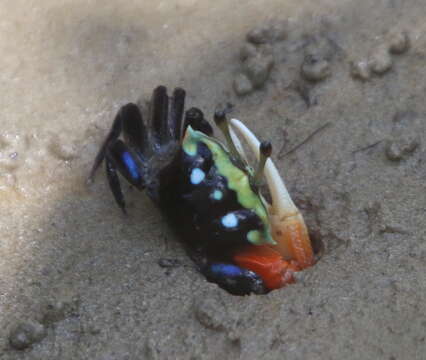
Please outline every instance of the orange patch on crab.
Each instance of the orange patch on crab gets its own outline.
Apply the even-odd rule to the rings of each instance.
[[[273,216],[271,218],[272,221],[273,237],[277,244],[271,246],[287,260],[295,260],[302,270],[303,269],[312,266],[314,263],[314,255],[311,243],[307,229],[302,217],[298,213],[298,215],[288,217],[284,219],[279,219]]]
[[[293,273],[302,269],[293,261],[285,261],[277,251],[266,245],[256,246],[251,244],[235,255],[233,259],[238,266],[252,271],[258,274],[262,279],[269,290],[278,289],[289,283],[293,283],[294,281]]]

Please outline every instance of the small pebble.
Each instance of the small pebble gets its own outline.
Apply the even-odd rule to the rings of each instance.
[[[400,31],[396,32],[392,32],[390,35],[389,42],[389,51],[393,54],[402,54],[406,52],[409,48],[410,44],[408,33],[405,31]]]
[[[387,143],[386,150],[386,155],[388,159],[394,161],[398,161],[402,159],[413,152],[417,148],[419,144],[419,140],[417,135],[402,135],[392,139]]]
[[[391,69],[392,65],[392,59],[386,47],[381,46],[383,47],[380,47],[374,52],[369,61],[369,66],[372,71],[377,75],[381,75],[385,73]]]
[[[306,79],[310,81],[320,81],[326,78],[331,75],[329,63],[327,60],[314,56],[306,56],[302,65],[301,72],[302,76]]]
[[[39,342],[47,335],[46,328],[41,324],[37,322],[33,321],[29,321],[24,323],[20,324],[14,329],[11,332],[9,336],[9,343],[11,347],[17,350],[23,350],[27,348],[33,344]]]
[[[351,62],[351,74],[353,78],[362,80],[363,81],[369,80],[371,77],[371,72],[368,61],[364,60],[360,60],[362,61],[357,61]]]
[[[239,73],[235,76],[233,83],[234,90],[237,95],[241,96],[246,95],[254,91],[253,86],[251,82],[245,74]]]
[[[262,87],[268,78],[271,70],[274,64],[274,60],[272,56],[259,56],[261,55],[255,57],[247,59],[244,63],[244,67],[245,73],[252,84],[254,88],[258,88]]]

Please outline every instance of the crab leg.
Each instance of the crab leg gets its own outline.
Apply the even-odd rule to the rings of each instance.
[[[272,235],[277,244],[271,246],[280,253],[285,260],[295,260],[301,269],[308,267],[313,265],[314,259],[311,243],[304,220],[300,212],[293,202],[276,167],[270,158],[265,163],[264,172],[272,199],[272,205],[269,205],[269,214],[272,226]],[[230,123],[233,129],[245,139],[259,160],[260,155],[259,152],[260,142],[256,137],[243,123],[236,119],[231,119]]]
[[[237,147],[232,138],[231,131],[228,124],[225,111],[221,111],[219,110],[215,112],[214,116],[214,120],[216,124],[222,132],[225,138],[231,154],[236,158],[240,158],[240,155],[238,151]]]

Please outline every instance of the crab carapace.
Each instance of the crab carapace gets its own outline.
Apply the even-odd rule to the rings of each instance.
[[[130,103],[120,109],[106,138],[95,160],[89,179],[93,178],[100,164],[105,161],[106,173],[110,188],[119,207],[126,213],[125,199],[120,185],[119,174],[138,190],[143,190],[160,209],[177,234],[200,271],[210,282],[214,282],[232,294],[243,295],[251,293],[262,294],[295,281],[292,274],[314,264],[312,247],[303,218],[291,199],[279,174],[270,157],[272,149],[270,142],[260,142],[243,123],[235,119],[227,120],[225,111],[217,111],[214,115],[214,120],[224,135],[227,147],[213,137],[213,129],[199,108],[191,108],[184,113],[185,90],[177,87],[169,97],[165,86],[158,86],[153,92],[147,123],[143,120],[142,112],[136,104]],[[249,165],[238,136],[245,140],[258,159],[255,170]],[[264,175],[273,201],[270,205],[258,189]]]

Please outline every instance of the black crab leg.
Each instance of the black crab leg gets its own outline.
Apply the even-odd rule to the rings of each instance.
[[[234,295],[248,295],[252,293],[257,294],[264,294],[268,292],[263,281],[259,275],[249,270],[240,267],[231,263],[223,262],[211,262],[207,261],[206,263],[198,266],[201,273],[205,276],[208,281],[218,284],[222,288]]]
[[[104,160],[107,148],[111,142],[116,140],[120,136],[122,129],[122,120],[119,112],[116,116],[113,122],[112,126],[99,151],[96,157],[88,178],[88,182],[93,182],[96,172],[103,160]]]
[[[142,115],[137,105],[130,103],[121,108],[114,119],[112,126],[97,155],[88,178],[88,182],[93,182],[94,177],[97,170],[104,159],[109,145],[116,141],[120,136],[122,132],[132,148],[134,148],[138,155],[143,156],[147,150],[148,140],[147,131],[143,121]]]
[[[186,92],[181,88],[176,88],[173,93],[173,97],[171,99],[171,103],[170,110],[168,116],[168,127],[170,135],[174,140],[179,141],[181,136],[181,131],[182,121],[184,109],[185,98]]]
[[[125,208],[125,202],[120,183],[117,171],[132,185],[141,190],[143,190],[145,186],[144,179],[145,171],[138,158],[121,140],[117,140],[107,147],[105,163],[106,163],[106,172],[110,188],[117,203],[124,213],[126,213]]]
[[[148,135],[146,127],[143,120],[142,115],[138,106],[132,103],[129,103],[121,108],[119,115],[121,119],[122,123],[122,130],[125,138],[130,147],[134,149],[141,156],[145,155],[148,148]]]
[[[186,129],[189,125],[195,130],[197,130],[209,136],[213,135],[213,129],[208,121],[204,118],[204,114],[203,113],[200,109],[194,107],[188,110],[187,110],[185,114],[184,127],[183,136],[185,133]]]
[[[109,160],[113,162],[114,165],[120,173],[120,174],[124,176],[127,181],[138,189],[143,190],[145,186],[144,177],[146,172],[143,165],[139,159],[134,154],[121,140],[117,140],[107,148],[107,153],[106,155]]]
[[[116,168],[112,161],[107,157],[105,160],[105,164],[106,174],[108,180],[109,186],[112,192],[116,202],[123,212],[125,214],[127,214],[125,207],[126,206],[119,179]]]
[[[169,102],[169,98],[167,94],[167,88],[164,86],[159,86],[154,89],[151,102],[151,112],[150,116],[151,122],[151,127],[154,140],[154,146],[160,146],[167,142],[169,137],[167,133],[168,133],[167,125]]]

